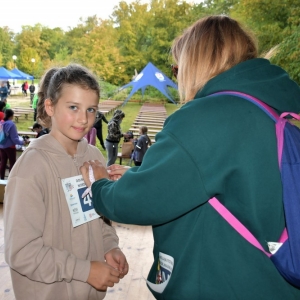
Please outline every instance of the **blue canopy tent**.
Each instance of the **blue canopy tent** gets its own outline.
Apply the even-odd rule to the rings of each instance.
[[[157,68],[150,62],[149,62],[143,70],[129,83],[120,88],[119,91],[130,86],[133,87],[130,93],[126,99],[123,105],[127,103],[131,96],[140,89],[142,90],[142,95],[144,95],[144,92],[147,86],[152,86],[157,89],[171,101],[176,104],[169,91],[168,86],[170,86],[177,90],[177,85],[170,79],[161,71]]]
[[[34,76],[27,74],[23,72],[16,68],[15,68],[12,70],[10,71],[15,74],[20,76],[19,80],[20,79],[24,79],[33,80],[34,78]]]
[[[0,80],[16,79],[20,79],[22,78],[18,75],[12,72],[7,70],[6,68],[2,67],[0,67]]]

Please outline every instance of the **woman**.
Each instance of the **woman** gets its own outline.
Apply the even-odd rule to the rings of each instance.
[[[8,159],[9,161],[9,172],[10,172],[16,161],[16,149],[15,145],[23,145],[27,143],[28,143],[27,140],[20,139],[17,130],[15,123],[12,121],[14,116],[14,112],[10,109],[6,109],[5,112],[4,122],[2,125],[3,130],[6,136],[5,140],[0,144],[1,163],[0,164],[0,175],[1,179],[5,179],[5,172]]]
[[[300,89],[284,70],[265,59],[258,58],[256,41],[237,21],[225,16],[209,16],[198,21],[175,40],[172,49],[173,56],[178,65],[178,83],[180,96],[185,105],[166,120],[163,130],[156,137],[156,143],[149,149],[141,167],[130,168],[116,183],[109,180],[105,167],[93,162],[94,175],[97,181],[92,186],[93,198],[95,209],[114,221],[143,225],[153,225],[154,245],[154,262],[147,279],[153,284],[159,278],[157,268],[159,256],[167,255],[175,260],[172,274],[163,291],[155,291],[155,286],[149,287],[157,299],[279,299],[300,299],[300,291],[283,279],[268,257],[245,240],[209,205],[208,200],[215,196],[241,221],[268,251],[266,241],[278,241],[285,226],[285,221],[282,202],[282,188],[278,163],[274,121],[259,108],[246,100],[231,95],[209,96],[215,92],[231,90],[249,94],[272,106],[277,112],[289,111],[298,113],[300,109]],[[88,162],[81,168],[88,185]],[[122,174],[124,169],[110,171],[110,175]]]
[[[121,123],[123,119],[125,116],[124,112],[121,110],[116,110],[112,118],[108,123],[108,134],[106,138],[105,145],[105,147],[107,151],[107,166],[114,164],[117,158],[118,152],[118,147],[120,140],[124,135],[121,130]]]
[[[93,127],[96,129],[96,134],[101,146],[102,146],[103,149],[106,150],[103,140],[102,129],[102,121],[108,124],[108,122],[105,116],[102,112],[98,111],[97,111],[96,115],[96,119]]]

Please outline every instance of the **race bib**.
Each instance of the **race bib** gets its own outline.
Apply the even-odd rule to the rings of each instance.
[[[83,224],[98,218],[100,217],[96,212],[93,205],[92,200],[90,192],[83,196],[83,195],[87,188],[84,182],[82,175],[72,177],[66,178],[61,180],[63,189],[64,191],[66,200],[68,204],[69,209],[73,227],[76,227]]]

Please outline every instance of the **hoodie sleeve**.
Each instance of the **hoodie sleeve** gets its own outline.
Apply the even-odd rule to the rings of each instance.
[[[118,248],[118,244],[119,240],[115,230],[113,227],[103,222],[103,238],[104,250],[104,254],[115,248]]]
[[[167,133],[160,132],[157,136],[157,142],[147,150],[142,166],[129,169],[119,180],[114,182],[107,179],[102,179],[93,183],[92,187],[93,199],[95,209],[114,221],[128,224],[149,225],[156,225],[168,222],[184,214],[205,202],[209,199],[208,195],[203,182],[201,173],[192,157],[187,153],[185,148],[176,141],[173,136]],[[177,174],[186,174],[185,180],[176,177]],[[186,198],[189,193],[189,201],[184,201]],[[192,181],[198,183],[191,187]],[[191,188],[187,190],[187,183]]]
[[[14,145],[24,145],[24,141],[19,139],[19,137],[16,126],[12,121],[8,126],[9,126],[7,133],[9,134],[9,138],[10,138]]]
[[[104,114],[102,114],[102,120],[107,124],[108,124],[108,120],[106,118]]]
[[[10,177],[5,192],[5,200],[4,220],[5,232],[4,236],[5,244],[5,258],[8,265],[19,273],[34,281],[38,281],[46,283],[51,283],[64,280],[69,282],[73,279],[83,281],[87,280],[90,269],[90,262],[76,257],[68,251],[60,249],[54,246],[50,246],[51,240],[48,242],[43,240],[43,234],[46,223],[46,207],[44,201],[44,193],[50,191],[46,191],[43,187],[47,181],[47,172],[38,170],[45,170],[45,165],[35,169],[35,175],[30,174],[30,168],[28,168],[28,174],[27,178],[16,176]],[[16,170],[15,174],[19,173],[20,162],[15,165]],[[53,196],[57,194],[54,191]]]

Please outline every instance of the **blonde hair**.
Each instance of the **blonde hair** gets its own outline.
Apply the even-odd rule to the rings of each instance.
[[[239,63],[251,59],[256,58],[258,54],[256,40],[252,34],[248,32],[236,21],[226,16],[217,15],[219,16],[208,16],[197,21],[173,42],[172,51],[173,57],[178,64],[178,87],[181,101],[186,102],[192,100],[196,94],[209,80]]]

